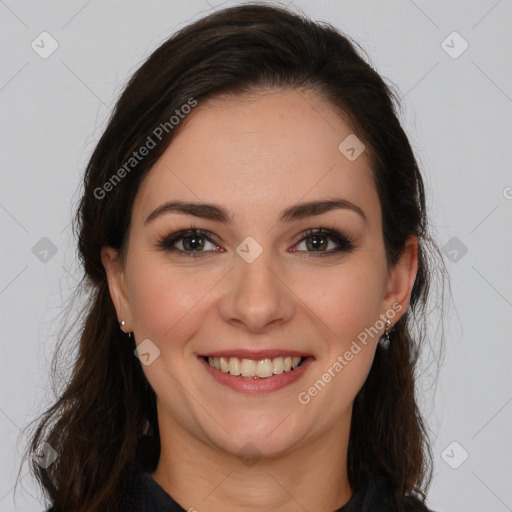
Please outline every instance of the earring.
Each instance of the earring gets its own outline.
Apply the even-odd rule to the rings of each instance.
[[[121,329],[124,333],[125,322],[126,321],[122,320],[119,325]],[[128,338],[131,338],[132,337],[132,333],[130,332],[128,333],[126,334],[128,334]]]
[[[393,328],[393,324],[388,320],[386,320],[386,325],[385,332],[381,338],[380,336],[379,343],[383,349],[387,350],[389,347],[391,341],[390,338],[389,334],[390,332]]]

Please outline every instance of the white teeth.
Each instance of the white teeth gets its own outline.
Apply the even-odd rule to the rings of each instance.
[[[220,365],[221,371],[225,373],[228,372],[229,362],[229,358],[220,357]]]
[[[240,375],[247,378],[266,378],[286,372],[297,368],[304,358],[287,356],[287,357],[266,358],[261,360],[241,359],[234,357],[229,358],[225,357],[213,357],[209,356],[207,361],[211,366],[225,373],[229,373],[232,375]]]
[[[266,359],[258,361],[256,371],[256,375],[261,378],[269,377],[273,375],[273,367],[272,360],[270,359]]]
[[[275,374],[279,374],[283,373],[284,369],[283,357],[279,357],[273,359],[273,373]]]
[[[247,359],[242,359],[241,364],[241,373],[243,377],[252,377],[256,375],[256,361]]]
[[[237,358],[230,358],[229,361],[228,372],[233,375],[237,376],[240,375],[240,360]]]

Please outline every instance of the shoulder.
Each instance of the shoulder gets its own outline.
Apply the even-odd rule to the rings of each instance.
[[[374,479],[368,486],[366,496],[368,506],[371,505],[377,510],[393,512],[398,511],[398,505],[393,496],[391,482],[385,478],[381,476]],[[408,495],[403,498],[402,505],[403,512],[435,512],[427,507],[426,504],[417,497],[412,495]],[[368,510],[373,509],[370,506]]]
[[[436,512],[431,509],[427,508],[424,502],[413,496],[407,496],[404,501],[405,507],[405,512]]]
[[[124,474],[121,478],[120,484],[123,491],[123,495],[122,502],[115,511],[108,511],[111,512],[140,512],[146,510],[141,502],[141,478],[143,470],[139,460],[134,458],[128,463]],[[50,507],[42,512],[55,512],[54,505],[53,503]]]

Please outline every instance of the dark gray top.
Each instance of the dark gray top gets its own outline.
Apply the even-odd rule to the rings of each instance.
[[[153,479],[149,473],[143,470],[140,464],[136,464],[132,474],[127,483],[130,490],[126,507],[121,512],[188,512],[179,504]],[[389,484],[384,478],[375,478],[365,487],[358,490],[345,505],[333,512],[396,512],[396,507]],[[408,497],[407,512],[433,512],[414,497]],[[45,512],[55,512],[53,507]]]

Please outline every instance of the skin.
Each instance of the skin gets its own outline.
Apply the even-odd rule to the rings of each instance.
[[[369,373],[382,327],[340,372],[305,406],[296,397],[309,388],[347,350],[362,331],[375,325],[381,314],[400,308],[392,320],[395,324],[407,308],[417,271],[418,240],[411,235],[398,266],[388,268],[384,250],[380,204],[372,179],[367,152],[350,162],[337,147],[353,131],[325,100],[311,92],[268,90],[241,97],[217,97],[200,103],[181,124],[175,138],[139,188],[134,204],[126,252],[120,256],[110,247],[102,248],[102,258],[119,321],[125,320],[125,332],[133,331],[137,345],[148,338],[160,349],[160,356],[142,369],[156,394],[162,451],[158,466],[152,476],[184,509],[291,512],[300,509],[331,512],[345,504],[353,494],[347,479],[346,463],[352,403]],[[246,395],[215,382],[199,363],[198,354],[235,348],[300,350],[314,355],[314,362],[299,381],[267,395]],[[233,214],[231,225],[177,213],[167,213],[145,224],[147,216],[166,201],[176,200],[218,203]],[[277,223],[282,210],[296,203],[335,197],[343,197],[363,209],[367,221],[350,209],[340,209],[286,223]],[[303,239],[305,230],[319,227],[334,228],[343,235],[353,237],[354,249],[323,256]],[[203,256],[193,258],[182,240],[174,243],[184,254],[158,249],[158,238],[193,227],[209,231],[216,239],[204,240]],[[250,235],[264,250],[256,260],[248,264],[235,250]],[[237,455],[248,442],[256,447],[258,459],[253,465],[243,464]],[[337,248],[336,240],[320,238],[330,244],[319,251]]]

